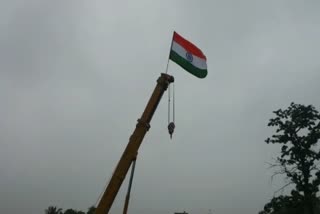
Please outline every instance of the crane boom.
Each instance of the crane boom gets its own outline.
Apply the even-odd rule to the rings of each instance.
[[[129,141],[120,159],[110,180],[107,187],[98,204],[96,209],[95,214],[104,214],[108,213],[122,184],[124,180],[132,162],[136,157],[139,148],[146,133],[150,127],[150,122],[159,103],[164,93],[168,87],[170,83],[174,82],[174,77],[164,73],[157,79],[157,84],[149,100],[141,117],[138,121],[135,129],[132,135],[130,136]]]

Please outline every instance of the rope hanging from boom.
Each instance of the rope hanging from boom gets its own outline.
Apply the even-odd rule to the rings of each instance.
[[[171,140],[175,127],[175,97],[174,82],[172,85],[172,116],[172,122],[171,119],[170,115],[171,111],[171,88],[169,84],[168,93],[168,131],[170,135]]]
[[[170,135],[170,139],[172,139],[172,137],[175,127],[175,98],[174,85],[174,81],[172,85],[173,97],[173,107],[172,105],[173,111],[173,118],[172,122],[170,117],[171,107],[170,103],[171,99],[171,95],[170,84],[168,87],[168,131]],[[170,57],[170,53],[169,55],[166,67],[166,75],[168,72]],[[170,48],[170,52],[171,51],[173,43],[173,36],[172,39]]]

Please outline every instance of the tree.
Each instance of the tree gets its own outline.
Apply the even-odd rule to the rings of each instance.
[[[64,214],[86,214],[82,211],[78,211],[73,209],[68,209],[66,210],[65,210]]]
[[[85,212],[72,209],[68,209],[63,212],[61,208],[53,207],[54,206],[50,206],[45,210],[45,214],[86,214]],[[92,206],[88,208],[87,214],[94,214],[94,213],[96,209],[94,206]]]
[[[62,214],[62,209],[60,208],[58,208],[54,206],[50,206],[45,210],[45,214]]]
[[[92,206],[88,208],[87,214],[94,214],[94,213],[96,209],[94,206]]]
[[[277,117],[270,119],[268,126],[276,127],[276,133],[264,141],[268,144],[281,144],[281,149],[280,154],[276,159],[275,163],[271,164],[272,167],[277,167],[277,170],[274,175],[284,174],[289,181],[282,189],[292,184],[294,188],[291,192],[291,196],[282,196],[273,198],[269,203],[264,206],[264,211],[260,212],[262,214],[272,213],[286,208],[295,207],[301,209],[301,206],[305,212],[305,213],[314,214],[314,205],[317,200],[317,192],[319,191],[320,177],[320,171],[318,167],[320,156],[320,152],[318,144],[320,137],[320,113],[311,105],[307,106],[293,103],[285,110],[280,109],[273,112]]]

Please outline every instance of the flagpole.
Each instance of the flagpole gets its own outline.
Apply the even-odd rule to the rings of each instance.
[[[169,53],[168,59],[166,67],[166,73],[165,71],[166,75],[168,73],[168,69],[170,58],[170,53],[172,48],[173,40],[174,32],[176,31],[173,31],[171,43]]]

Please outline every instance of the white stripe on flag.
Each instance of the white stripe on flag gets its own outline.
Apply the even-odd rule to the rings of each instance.
[[[174,41],[173,40],[172,46],[172,50],[178,54],[178,55],[182,57],[188,61],[190,61],[187,58],[187,51],[179,44]],[[203,70],[206,70],[207,68],[206,60],[205,60],[194,55],[192,55],[193,59],[190,63],[196,67]]]

